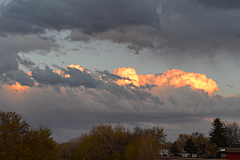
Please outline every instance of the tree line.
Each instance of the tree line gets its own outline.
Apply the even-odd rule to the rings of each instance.
[[[158,127],[146,128],[142,128],[137,126],[131,131],[127,129],[122,125],[119,124],[115,126],[107,125],[93,126],[89,133],[82,134],[79,138],[70,140],[68,143],[61,144],[62,155],[62,159],[72,159],[77,160],[81,159],[90,160],[133,160],[131,159],[140,160],[144,159],[147,160],[156,160],[159,156],[159,149],[163,148],[164,143],[166,140],[166,135],[163,129]]]
[[[209,136],[205,136],[205,134],[197,132],[195,132],[189,135],[187,134],[179,134],[178,138],[176,140],[171,147],[170,150],[174,155],[178,155],[178,154],[183,152],[184,151],[191,154],[196,154],[203,155],[209,153],[213,156],[216,156],[216,152],[219,147],[227,147],[231,148],[232,147],[234,143],[239,143],[240,141],[240,128],[238,123],[236,122],[224,122],[218,118],[216,118],[212,123],[212,127],[209,133]]]
[[[51,136],[52,133],[49,127],[41,125],[37,128],[31,128],[27,122],[22,120],[20,115],[13,112],[4,112],[0,111],[0,159],[17,160],[65,160],[77,160],[81,159],[88,160],[139,160],[156,160],[159,156],[159,150],[164,148],[170,150],[172,154],[177,155],[185,151],[190,154],[195,153],[202,155],[209,152],[213,155],[215,154],[218,147],[231,147],[235,143],[240,142],[240,128],[238,123],[234,122],[224,122],[217,118],[213,121],[209,136],[199,132],[195,132],[189,135],[184,133],[180,134],[174,143],[165,140],[167,135],[161,127],[143,128],[136,126],[132,131],[119,124],[114,126],[110,125],[105,125],[93,126],[89,132],[81,134],[78,138],[74,138],[65,143],[56,143]]]
[[[30,125],[25,121],[21,121],[21,116],[12,112],[0,112],[0,159],[3,160],[44,160],[42,159],[49,160],[59,160],[61,154],[57,148],[57,143],[53,141],[53,139],[51,136],[52,133],[49,127],[40,125],[38,128],[30,128]]]

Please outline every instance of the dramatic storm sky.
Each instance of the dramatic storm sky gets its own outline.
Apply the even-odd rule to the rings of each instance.
[[[119,123],[130,129],[137,125],[144,127],[160,126],[164,128],[168,140],[174,141],[180,133],[204,132],[207,136],[211,126],[211,120],[217,117],[225,121],[235,121],[240,122],[240,62],[240,0],[235,0],[0,0],[0,110],[16,112],[34,128],[41,124],[50,126],[53,132],[53,137],[58,142],[65,142],[90,129],[92,125],[109,124],[115,125]]]

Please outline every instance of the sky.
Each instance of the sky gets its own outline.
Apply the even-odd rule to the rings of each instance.
[[[240,0],[234,0],[96,0],[0,0],[0,110],[6,112],[11,111],[21,115],[32,127],[47,125],[51,127],[54,140],[61,143],[77,137],[91,129],[93,125],[109,124],[114,125],[121,124],[130,129],[138,125],[142,127],[162,127],[167,134],[167,140],[174,142],[180,133],[202,132],[208,136],[212,120],[217,117],[225,121],[235,121],[240,123],[240,73]]]

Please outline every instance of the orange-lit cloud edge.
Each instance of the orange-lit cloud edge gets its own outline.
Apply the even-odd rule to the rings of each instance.
[[[120,85],[124,86],[128,84],[133,84],[136,86],[143,86],[147,84],[150,85],[155,85],[159,87],[168,86],[173,86],[178,88],[182,87],[189,86],[194,90],[202,90],[208,93],[211,95],[215,92],[219,91],[219,89],[217,83],[212,79],[203,74],[191,72],[185,72],[181,70],[175,69],[169,70],[160,75],[148,74],[144,75],[138,74],[134,68],[127,67],[129,68],[122,67],[124,68],[119,68],[115,69],[112,73],[119,76],[123,77],[128,79],[120,79],[114,82]],[[21,92],[28,92],[32,89],[30,87],[21,85],[17,82],[14,83],[16,84],[10,85],[4,85],[3,88],[8,91],[11,90]],[[82,71],[86,70],[81,65],[77,65],[71,64],[66,67],[66,69],[69,68],[75,68],[81,71]],[[55,70],[54,72],[66,78],[70,78],[70,75],[64,73],[63,71],[59,70]],[[28,73],[31,77],[31,73],[28,72],[27,75]],[[39,84],[35,83],[36,87]],[[87,72],[90,74],[89,70]]]
[[[208,122],[213,123],[214,119],[212,118],[204,118],[201,120]]]
[[[137,74],[136,70],[130,67],[126,68],[122,67],[124,68],[118,68],[113,71],[113,74],[115,74],[122,77],[128,78],[130,80],[123,80],[123,79],[116,81],[115,82],[120,85],[124,85],[132,83],[136,86],[144,85],[148,84],[151,85],[155,85],[160,87],[167,86],[172,86],[180,88],[180,87],[189,86],[193,89],[196,90],[198,89],[203,90],[211,95],[215,92],[219,91],[217,83],[212,79],[203,74],[190,72],[186,72],[177,69],[169,70],[160,75],[148,74],[144,76],[144,75]]]

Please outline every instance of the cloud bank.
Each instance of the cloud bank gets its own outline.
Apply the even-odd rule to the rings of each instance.
[[[75,135],[86,128],[90,128],[92,124],[103,123],[123,123],[135,125],[139,124],[143,125],[147,123],[166,127],[168,132],[181,132],[183,128],[182,124],[190,122],[195,125],[201,121],[210,125],[209,119],[230,111],[235,113],[239,112],[240,97],[236,96],[225,97],[218,95],[213,95],[204,90],[204,86],[201,88],[193,88],[194,84],[187,82],[193,78],[192,74],[196,74],[200,78],[203,76],[196,73],[189,73],[177,70],[168,71],[156,77],[153,75],[138,75],[133,68],[119,68],[110,73],[106,71],[102,71],[92,72],[79,65],[71,65],[60,70],[53,70],[47,67],[43,70],[38,68],[34,69],[29,75],[36,85],[24,88],[20,84],[23,83],[19,80],[19,86],[8,84],[2,85],[1,93],[2,109],[7,110],[13,110],[22,114],[24,118],[31,122],[33,126],[39,124],[48,124],[52,127],[54,132],[58,130],[72,130],[71,135]],[[70,137],[62,138],[60,133],[55,133],[58,141],[67,141]],[[157,79],[163,79],[164,75],[168,79],[167,83],[159,85]],[[180,79],[177,84],[170,85],[170,81],[178,77]],[[169,77],[168,74],[175,71],[182,73]],[[134,78],[138,78],[138,82],[144,82],[139,80],[147,79],[144,83],[138,84]],[[232,118],[237,118],[239,114],[232,114]],[[188,76],[188,81],[181,78],[185,76]],[[188,83],[182,85],[182,79]],[[208,80],[214,81],[210,79],[201,79]],[[78,131],[74,134],[77,129]]]
[[[79,65],[75,65],[60,67],[49,60],[32,60],[28,55],[43,55],[54,54],[58,56],[62,54],[80,53],[81,44],[92,44],[109,42],[123,46],[137,54],[145,54],[146,61],[152,58],[162,60],[169,64],[196,64],[202,57],[204,67],[218,64],[218,68],[213,72],[225,71],[219,60],[227,59],[232,63],[227,63],[227,67],[239,61],[240,9],[239,0],[183,0],[179,1],[161,0],[85,0],[12,0],[2,4],[0,8],[0,98],[1,102],[0,109],[6,111],[15,111],[20,114],[35,127],[41,124],[48,124],[53,128],[54,134],[58,141],[67,141],[70,137],[66,136],[68,130],[70,135],[78,136],[77,133],[88,128],[97,123],[115,123],[120,122],[129,125],[144,124],[164,126],[171,133],[185,133],[185,131],[198,131],[196,126],[209,126],[212,118],[218,117],[233,120],[238,119],[240,110],[239,105],[240,100],[237,94],[227,96],[218,95],[217,91],[221,89],[216,80],[208,77],[204,74],[184,71],[177,69],[172,69],[160,74],[148,74],[144,75],[138,74],[134,68],[118,68],[112,72],[96,69],[96,71],[89,70]],[[234,74],[237,75],[239,66],[235,66]],[[44,67],[40,67],[39,63],[44,63]],[[233,85],[226,82],[228,88]],[[208,127],[202,127],[207,129],[203,131],[207,133]],[[72,47],[71,43],[78,44]],[[95,63],[92,59],[89,63]],[[56,70],[50,67],[55,66]]]

